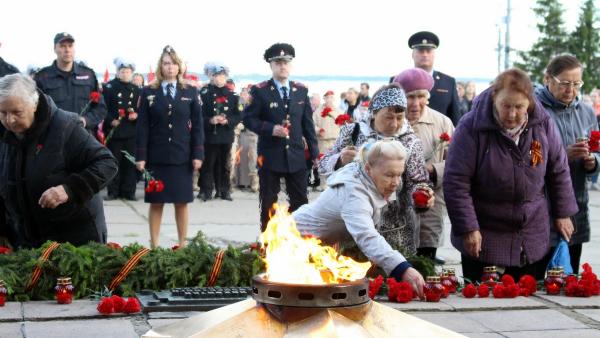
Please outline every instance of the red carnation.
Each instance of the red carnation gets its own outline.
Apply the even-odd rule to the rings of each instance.
[[[361,104],[362,107],[368,108],[370,104],[370,101],[363,101]]]
[[[396,289],[396,294],[395,301],[399,302],[400,303],[406,303],[411,301],[414,297],[413,289],[409,282],[398,282],[392,287]]]
[[[529,297],[531,294],[531,293],[530,289],[521,287],[519,289],[519,296]]]
[[[104,297],[100,302],[97,307],[97,309],[100,313],[104,315],[108,315],[114,312],[114,303],[111,297]]]
[[[445,142],[450,142],[451,138],[448,133],[445,132],[443,133],[439,136],[440,141]]]
[[[123,309],[123,312],[130,314],[132,313],[136,313],[141,311],[141,306],[137,298],[135,297],[129,297]]]
[[[383,283],[383,278],[380,274],[378,277],[371,281],[369,281],[369,297],[372,299],[378,294]]]
[[[322,111],[321,113],[321,117],[326,118],[324,117],[330,116],[330,114],[332,111],[333,110],[329,107],[325,107]]]
[[[599,152],[600,150],[600,131],[593,130],[595,131],[591,131],[590,137],[588,143],[590,152]]]
[[[108,242],[106,245],[111,248],[117,250],[122,250],[122,248],[120,244],[113,242]]]
[[[565,278],[565,285],[573,284],[577,284],[577,277],[573,275],[570,275]]]
[[[100,99],[100,93],[97,91],[92,91],[89,96],[89,98],[90,102],[95,103],[99,103]]]
[[[577,296],[578,290],[578,284],[576,283],[568,283],[565,288],[565,295],[569,297],[573,297]]]
[[[117,313],[123,312],[123,310],[126,304],[126,301],[121,297],[117,295],[113,295],[109,298],[111,298],[113,305],[114,312]]]
[[[493,289],[492,293],[493,293],[494,298],[504,298],[505,288],[502,284],[496,284]]]
[[[597,275],[593,273],[592,268],[589,263],[586,263],[582,265],[582,267],[584,271],[581,275],[581,279],[584,280],[589,280],[596,281],[597,279]]]
[[[125,110],[123,109],[118,109],[118,112],[119,118],[124,118],[126,114]]]
[[[226,103],[227,101],[227,97],[225,96],[220,96],[215,99],[215,103]]]
[[[510,275],[508,274],[504,274],[501,279],[501,281],[503,284],[503,285],[507,287],[507,286],[515,284],[514,278]]]
[[[388,289],[388,299],[389,301],[393,301],[396,299],[398,290],[394,287],[398,282],[394,279],[396,278],[388,278],[387,277],[386,282]]]
[[[159,180],[155,181],[155,191],[158,192],[162,192],[164,189],[164,184],[162,180]]]
[[[430,197],[428,193],[422,190],[416,190],[412,195],[415,207],[420,208],[427,208],[427,204]]]
[[[519,280],[519,287],[522,289],[527,289],[529,294],[529,295],[534,294],[536,293],[537,289],[537,283],[534,277],[530,275],[523,275]]]
[[[149,181],[148,182],[146,189],[145,187],[145,192],[147,193],[151,193],[155,191],[156,180],[151,180]]]
[[[518,296],[520,292],[519,291],[519,287],[518,285],[513,283],[514,284],[506,285],[504,287],[504,297],[507,298],[514,298]]]
[[[4,246],[0,247],[0,254],[8,254],[12,253],[12,250],[10,248],[6,247],[2,247]]]
[[[479,298],[487,298],[489,295],[489,288],[486,284],[482,284],[478,286],[477,291]]]
[[[478,291],[474,284],[470,283],[469,284],[465,286],[462,290],[462,295],[466,298],[471,298],[475,297]]]
[[[342,126],[343,125],[351,120],[349,115],[347,114],[341,114],[335,118],[335,122],[338,126]]]

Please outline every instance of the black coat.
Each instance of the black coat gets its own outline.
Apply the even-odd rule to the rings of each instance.
[[[241,120],[241,113],[239,105],[239,96],[225,87],[219,88],[211,84],[200,89],[200,93],[202,101],[202,113],[204,126],[205,144],[231,144],[234,140],[234,129]],[[209,123],[210,119],[219,114],[224,114],[228,120],[228,124],[224,125],[219,124],[215,125]],[[223,98],[226,102],[220,102]]]
[[[83,245],[90,241],[101,242],[106,241],[106,228],[102,200],[97,192],[105,187],[117,172],[117,164],[110,151],[83,129],[77,116],[56,107],[50,98],[46,97],[40,91],[40,98],[35,117],[35,122],[22,139],[18,139],[12,132],[4,131],[0,145],[0,193],[6,202],[8,221],[11,227],[18,235],[18,245],[37,247],[48,240],[71,243],[75,245]],[[40,197],[47,189],[63,184],[68,195],[68,201],[53,209],[43,209],[39,204]]]
[[[434,70],[433,74],[434,82],[434,86],[430,92],[431,95],[428,106],[433,109],[445,115],[450,118],[455,126],[457,125],[461,117],[461,113],[455,79],[443,73]]]
[[[308,145],[311,160],[317,159],[319,152],[315,129],[312,117],[312,111],[308,95],[308,90],[304,85],[291,81],[289,97],[290,132],[289,139],[272,136],[274,126],[283,122],[286,117],[286,113],[283,101],[272,79],[251,87],[250,93],[252,98],[251,103],[244,109],[244,125],[259,136],[258,145],[258,155],[262,157],[262,168],[281,173],[292,173],[302,170],[306,170],[306,162],[303,138],[305,138]]]
[[[178,165],[189,163],[194,159],[202,160],[204,156],[204,138],[200,98],[196,88],[189,86],[183,87],[178,84],[175,98],[171,101],[164,94],[162,88],[159,84],[158,88],[144,87],[141,97],[137,127],[136,156],[137,161],[146,161],[151,164]]]
[[[19,73],[19,70],[14,66],[6,62],[0,57],[0,77],[2,77],[6,75],[17,73]]]
[[[132,112],[138,112],[137,106],[140,95],[140,89],[131,83],[125,83],[116,78],[103,85],[103,94],[107,107],[107,115],[104,121],[103,130],[107,136],[113,128],[111,124],[114,120],[119,119],[119,112],[120,108],[126,115],[121,118],[119,126],[115,130],[110,139],[127,139],[134,138],[136,134],[136,129],[137,119],[132,121],[128,120],[128,115]]]
[[[71,73],[65,73],[59,69],[54,60],[53,64],[38,71],[34,77],[38,87],[46,94],[50,96],[59,108],[77,114],[81,115],[86,119],[86,129],[95,129],[99,123],[103,121],[106,116],[106,105],[101,95],[99,103],[92,103],[82,115],[81,112],[90,101],[90,93],[99,91],[97,78],[94,71],[90,68],[75,61]]]

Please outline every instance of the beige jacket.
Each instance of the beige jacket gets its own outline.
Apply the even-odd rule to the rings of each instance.
[[[447,133],[451,138],[455,128],[450,119],[444,115],[426,106],[425,111],[417,122],[411,125],[415,133],[419,138],[423,145],[424,154],[427,165],[431,164],[435,170],[435,175],[433,178],[435,197],[435,202],[434,206],[426,212],[419,215],[420,231],[420,247],[439,247],[441,244],[445,211],[445,205],[442,188],[446,155],[448,150],[449,142],[440,142],[440,134]]]
[[[328,116],[324,117],[321,116],[321,113],[326,106],[322,105],[314,111],[313,115],[313,119],[318,140],[335,140],[339,135],[340,131],[340,127],[335,124],[335,118],[343,113],[335,107],[332,107],[332,110],[329,114],[334,117],[332,118]],[[324,134],[322,136],[320,133],[321,128],[324,130]]]

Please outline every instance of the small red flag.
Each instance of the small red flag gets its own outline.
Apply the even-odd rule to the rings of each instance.
[[[155,75],[152,69],[152,67],[150,67],[150,71],[147,76],[148,83],[149,82],[150,82],[154,81],[155,77]]]
[[[109,82],[110,78],[110,75],[108,70],[106,67],[104,74],[103,82],[105,83]]]

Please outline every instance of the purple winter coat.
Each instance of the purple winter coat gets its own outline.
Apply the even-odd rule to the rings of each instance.
[[[493,116],[492,109],[491,87],[479,95],[471,111],[463,117],[452,138],[446,163],[443,188],[448,212],[452,224],[451,239],[453,246],[464,254],[468,254],[462,244],[462,235],[475,230],[480,230],[482,237],[482,250],[479,261],[502,266],[520,266],[521,251],[525,253],[528,263],[533,263],[544,257],[549,248],[550,215],[554,218],[570,217],[578,211],[572,187],[566,154],[555,126],[550,117],[537,100],[534,111],[529,114],[528,126],[520,137],[518,145],[502,133]],[[531,163],[531,146],[533,139],[541,142],[542,162],[534,167]]]

